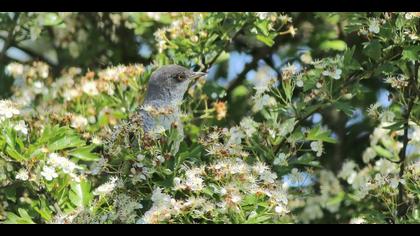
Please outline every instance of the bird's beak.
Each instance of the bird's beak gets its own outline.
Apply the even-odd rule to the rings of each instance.
[[[203,72],[193,72],[192,77],[191,75],[190,79],[195,82],[197,79],[207,75],[207,73]]]

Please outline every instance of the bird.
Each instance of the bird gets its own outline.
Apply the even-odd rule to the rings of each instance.
[[[111,134],[111,144],[114,144],[120,134],[125,133],[133,137],[125,137],[129,141],[131,147],[137,146],[139,136],[141,140],[139,132],[147,135],[156,131],[156,129],[163,129],[166,131],[174,127],[176,128],[178,135],[177,141],[172,144],[171,152],[174,154],[179,151],[179,146],[184,137],[183,130],[183,126],[181,120],[181,106],[184,96],[192,82],[199,78],[208,75],[204,72],[195,72],[182,66],[173,64],[171,65],[165,65],[153,72],[149,80],[143,104],[138,107],[125,125],[117,126],[115,131]],[[134,128],[135,127],[141,127],[141,131]],[[127,132],[122,132],[124,130]]]

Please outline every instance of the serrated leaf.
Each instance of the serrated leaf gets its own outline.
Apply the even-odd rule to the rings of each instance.
[[[19,216],[13,213],[9,212],[7,214],[7,220],[3,223],[10,224],[35,224],[32,219],[29,215],[25,209],[20,208],[18,209],[19,215]]]
[[[93,145],[89,145],[91,146],[86,146],[72,150],[73,151],[69,152],[69,155],[84,161],[95,161],[99,159],[99,155],[97,153],[93,153],[92,150],[96,147]]]
[[[24,161],[25,159],[25,157],[23,156],[13,148],[9,147],[6,147],[6,153],[12,158],[17,161]]]
[[[47,146],[50,151],[53,152],[59,150],[61,150],[74,147],[82,146],[86,143],[77,136],[69,136],[71,137],[66,136],[52,143]]]
[[[349,71],[352,70],[356,70],[360,69],[361,66],[359,62],[355,59],[354,58],[354,54],[356,47],[354,46],[350,49],[345,51],[343,60],[344,68]]]
[[[269,34],[269,29],[268,31],[269,23],[268,21],[260,21],[255,24],[259,30],[263,33],[264,36],[268,36]]]
[[[83,180],[78,183],[75,182],[71,184],[71,190],[69,193],[69,198],[72,204],[76,206],[81,208],[85,208],[89,206],[93,198],[93,195],[91,191],[91,187],[90,183],[86,180]]]
[[[383,129],[389,129],[393,131],[399,130],[403,129],[403,126],[405,122],[403,121],[398,121],[393,124],[388,126],[383,127],[385,128]]]
[[[381,57],[382,53],[382,45],[376,40],[374,40],[367,44],[367,45],[363,51],[364,54],[370,58],[376,61]]]
[[[354,108],[349,104],[344,102],[335,102],[334,104],[338,110],[342,111],[343,112],[348,116],[352,116],[354,112]]]
[[[268,46],[270,47],[273,46],[274,42],[274,40],[270,37],[262,35],[258,35],[257,34],[256,39],[262,42]]]
[[[420,55],[419,57],[420,51],[420,46],[412,46],[403,50],[402,54],[402,58],[406,60],[413,61],[415,61],[420,60]]]
[[[320,126],[316,126],[316,127],[311,129],[308,134],[306,138],[307,140],[312,141],[321,141],[329,143],[336,143],[337,141],[331,137],[330,136],[330,131],[326,130],[322,130]]]

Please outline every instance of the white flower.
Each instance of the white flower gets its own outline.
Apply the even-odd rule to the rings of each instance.
[[[340,79],[341,78],[342,70],[337,68],[334,68],[332,71],[328,70],[323,71],[322,74],[322,75],[331,77],[332,78],[336,80]]]
[[[9,119],[16,115],[19,115],[20,113],[20,112],[11,101],[7,100],[0,100],[0,122],[5,121],[3,120]]]
[[[257,162],[252,168],[255,173],[259,175],[263,174],[265,171],[269,170],[269,167],[263,162]]]
[[[273,77],[274,76],[270,74],[269,67],[265,66],[266,67],[261,67],[259,68],[253,81],[254,85],[254,89],[256,90],[256,94],[259,95],[263,94],[266,91],[274,84],[275,80]]]
[[[304,87],[304,83],[302,79],[302,75],[301,74],[297,76],[296,81],[296,86],[300,87]]]
[[[241,144],[242,140],[245,136],[245,135],[241,129],[238,128],[240,127],[232,127],[229,131],[229,135],[230,137],[228,141],[228,145],[237,144],[237,145]]]
[[[284,205],[280,204],[275,207],[275,212],[280,215],[283,215],[289,212],[289,211]]]
[[[27,135],[28,133],[28,129],[26,125],[25,121],[22,120],[18,122],[14,127],[14,128],[17,132],[21,132],[23,135]]]
[[[375,150],[372,148],[370,147],[366,149],[363,154],[362,157],[364,163],[368,163],[373,159],[375,158],[377,154]]]
[[[28,171],[24,169],[20,169],[15,177],[17,181],[18,180],[27,181],[29,179],[29,175]]]
[[[171,198],[169,195],[162,193],[162,189],[160,188],[156,188],[153,192],[151,198],[154,204],[154,206],[160,207],[162,206],[166,207],[170,207],[171,203]]]
[[[274,159],[273,164],[274,165],[284,166],[288,166],[288,164],[286,154],[282,153],[278,153],[280,154]]]
[[[79,115],[74,115],[76,116],[72,116],[71,121],[71,127],[75,128],[76,129],[81,129],[85,128],[88,124],[88,120],[83,116]]]
[[[260,174],[260,179],[264,182],[269,184],[273,184],[277,178],[277,174],[267,170]]]
[[[154,139],[155,139],[161,136],[166,132],[165,128],[161,125],[157,125],[155,126],[148,132],[150,136]]]
[[[109,181],[95,189],[93,192],[94,195],[106,195],[110,193],[114,190],[116,186],[116,181],[117,183],[118,179],[117,177],[111,177]]]
[[[252,137],[252,135],[258,130],[254,127],[257,127],[258,123],[253,120],[253,119],[249,117],[244,117],[240,123],[241,128],[242,128],[245,133],[247,137]]]
[[[185,184],[191,191],[196,192],[201,191],[203,188],[203,184],[204,180],[196,173],[187,171],[186,175],[187,177]]]
[[[147,16],[156,21],[159,21],[162,15],[162,13],[160,12],[147,12],[147,14],[146,12]]]
[[[367,112],[368,116],[374,119],[378,118],[380,115],[379,110],[380,104],[378,103],[373,103],[375,104],[371,104],[367,109]]]
[[[174,190],[177,191],[175,190],[180,190],[185,189],[185,185],[182,183],[182,179],[178,177],[176,177],[173,179],[174,185]]]
[[[63,93],[62,95],[65,101],[71,101],[75,98],[79,96],[80,96],[80,94],[79,90],[75,89],[66,89]]]
[[[275,98],[270,96],[266,94],[262,95],[264,96],[258,96],[254,98],[255,100],[255,102],[252,110],[255,112],[257,112],[263,109],[264,107],[269,106],[274,106],[276,105],[276,101]]]
[[[55,168],[50,167],[48,166],[44,166],[42,171],[41,174],[45,179],[49,181],[53,180],[53,179],[58,177],[58,173],[57,175]]]
[[[50,153],[52,154],[49,154],[48,164],[56,168],[60,168],[64,173],[69,174],[73,173],[75,169],[80,169],[82,168],[76,165],[76,164],[64,157],[60,156],[59,155],[55,153]]]
[[[352,224],[365,224],[366,222],[366,220],[360,217],[356,217],[358,218],[352,218],[349,223]]]
[[[406,13],[405,14],[405,19],[409,20],[413,19],[414,15],[412,13],[408,12]]]
[[[227,194],[227,192],[226,188],[223,188],[223,187],[218,191],[221,197],[222,196],[223,196]]]
[[[369,32],[377,34],[378,32],[379,34],[380,28],[380,24],[378,19],[374,18],[369,21],[369,26],[368,28]]]
[[[316,156],[319,157],[322,155],[323,151],[323,142],[321,141],[314,141],[312,142],[311,142],[310,146],[312,151],[316,152]]]
[[[276,13],[272,12],[257,12],[255,13],[258,18],[262,20],[270,19],[272,17],[276,17]]]
[[[347,162],[343,164],[342,168],[338,175],[338,177],[342,178],[343,179],[347,180],[348,183],[351,184],[353,183],[353,181],[357,174],[356,170],[355,172],[356,165],[354,161],[347,161]]]
[[[282,78],[283,80],[287,80],[291,78],[295,73],[296,75],[297,70],[296,66],[293,64],[288,63],[288,64],[281,69],[282,73]]]
[[[5,71],[7,74],[11,75],[16,78],[17,77],[23,75],[24,71],[24,65],[23,65],[19,63],[11,63],[6,66]]]
[[[289,174],[290,182],[293,182],[291,183],[296,184],[303,183],[305,179],[305,178],[304,174],[297,169],[298,168],[293,168],[290,175]]]
[[[388,110],[386,110],[382,112],[379,117],[380,118],[382,122],[393,122],[395,117],[395,115],[392,111]]]
[[[33,84],[33,86],[35,94],[41,94],[44,90],[44,83],[41,81],[35,81]]]
[[[396,177],[390,179],[389,182],[390,186],[395,189],[398,188],[399,183],[401,182],[398,176],[394,176]]]
[[[101,138],[97,136],[94,136],[92,139],[92,143],[96,145],[101,145],[103,143]]]
[[[304,63],[306,64],[310,64],[314,61],[313,60],[311,56],[310,52],[306,52],[304,53],[300,56],[300,60]]]
[[[420,145],[420,126],[414,125],[412,125],[412,129],[411,132],[408,133],[409,140],[410,140],[409,142],[414,145]]]
[[[142,154],[138,154],[136,158],[137,161],[142,162],[145,158],[146,157]]]
[[[381,159],[375,162],[375,170],[379,171],[382,175],[386,176],[389,174],[394,173],[398,173],[398,169],[397,164],[391,162],[391,161],[385,159]]]
[[[280,125],[279,130],[279,135],[281,136],[285,136],[292,132],[294,132],[293,131],[295,127],[296,122],[295,118],[292,118],[285,121]]]
[[[235,194],[231,196],[231,200],[232,202],[237,204],[238,203],[242,200],[242,199],[240,195]]]
[[[96,82],[94,81],[89,81],[85,83],[82,86],[82,88],[83,92],[90,96],[95,96],[99,94],[99,92],[97,88]]]

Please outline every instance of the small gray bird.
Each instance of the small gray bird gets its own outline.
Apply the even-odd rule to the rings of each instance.
[[[142,105],[138,107],[135,113],[130,119],[127,125],[133,127],[132,124],[139,124],[145,133],[154,132],[157,128],[168,130],[173,126],[177,128],[179,137],[178,139],[178,143],[173,144],[172,152],[175,154],[178,151],[180,142],[183,140],[183,127],[180,118],[181,113],[180,108],[184,95],[188,89],[191,82],[201,77],[206,75],[206,73],[200,72],[194,72],[184,67],[177,65],[166,65],[155,71],[150,77],[146,96]],[[116,136],[120,135],[121,127],[113,133],[111,142],[115,142]],[[136,147],[137,140],[131,141]]]
[[[206,75],[204,72],[194,72],[188,69],[178,65],[166,65],[154,72],[149,81],[147,93],[143,104],[137,111],[143,123],[143,129],[145,132],[149,132],[158,125],[164,127],[165,131],[169,129],[174,122],[180,125],[180,106],[182,102],[184,94],[185,94],[190,84],[193,80]]]

